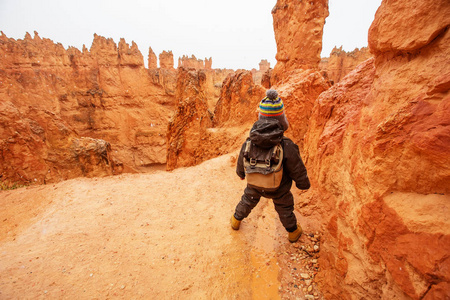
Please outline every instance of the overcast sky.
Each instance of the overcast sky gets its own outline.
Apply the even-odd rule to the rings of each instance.
[[[83,45],[90,49],[94,33],[114,40],[117,45],[121,37],[129,44],[133,41],[137,44],[147,64],[149,46],[158,55],[164,50],[173,52],[176,68],[179,57],[193,55],[201,59],[212,57],[213,68],[248,69],[259,68],[260,59],[267,59],[274,68],[276,49],[271,11],[277,0],[229,0],[225,1],[203,0],[81,0],[74,1],[60,0],[0,0],[0,30],[10,38],[23,39],[27,31],[33,36],[34,31],[38,32],[40,37],[50,39],[57,43],[61,43],[64,47],[73,46],[81,50]],[[322,57],[327,57],[334,46],[343,46],[344,50],[348,51],[367,46],[367,33],[381,0],[329,0],[329,14],[324,28]]]

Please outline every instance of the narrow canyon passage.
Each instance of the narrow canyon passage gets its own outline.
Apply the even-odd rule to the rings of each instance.
[[[246,183],[234,174],[235,154],[220,157],[191,168],[181,168],[172,172],[158,171],[151,174],[127,174],[104,178],[79,178],[59,183],[0,192],[2,228],[0,239],[0,299],[21,298],[33,299],[48,298],[67,298],[104,299],[111,298],[150,299],[279,299],[280,279],[280,267],[277,261],[280,249],[288,245],[287,237],[269,200],[263,199],[237,232],[229,227],[229,219]]]

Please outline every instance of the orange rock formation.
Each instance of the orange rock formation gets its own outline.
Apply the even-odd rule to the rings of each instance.
[[[319,280],[326,299],[349,299],[353,298],[380,299],[445,299],[450,293],[449,261],[450,243],[450,224],[448,220],[450,183],[450,93],[450,78],[449,71],[450,43],[449,24],[450,6],[447,1],[426,0],[419,3],[407,1],[382,1],[369,32],[370,51],[376,56],[364,62],[333,87],[319,96],[314,106],[305,140],[305,156],[313,188],[300,203],[302,213],[316,215],[318,220],[323,220],[326,242],[322,245]]]
[[[24,127],[20,130],[3,130],[0,134],[4,150],[0,158],[3,180],[32,182],[47,182],[79,176],[84,172],[88,173],[89,168],[83,167],[85,171],[73,171],[79,169],[66,158],[62,159],[51,158],[51,152],[56,148],[71,154],[75,139],[81,140],[87,137],[105,141],[111,145],[103,149],[112,149],[112,153],[98,153],[99,158],[92,166],[102,161],[102,157],[113,155],[115,163],[108,162],[103,174],[112,174],[111,166],[124,164],[125,171],[137,170],[148,165],[165,163],[166,131],[168,121],[173,111],[174,99],[174,89],[171,81],[175,81],[176,70],[148,70],[144,67],[143,58],[136,45],[132,43],[131,47],[122,39],[117,47],[112,40],[95,35],[90,51],[84,48],[82,52],[74,48],[64,49],[62,45],[53,43],[50,39],[41,39],[36,32],[33,39],[28,33],[24,40],[8,39],[3,33],[0,39],[0,49],[1,57],[0,91],[4,108],[8,112],[3,112],[3,124],[32,124],[38,134],[37,136]],[[24,167],[19,161],[26,161],[35,167]],[[37,147],[31,147],[30,141],[41,141]],[[54,124],[63,131],[52,130],[49,124]],[[10,120],[11,115],[9,111],[15,112],[15,121]],[[9,139],[15,132],[20,135],[14,139]],[[57,146],[50,141],[61,140]],[[20,146],[31,149],[18,151]],[[36,155],[31,155],[32,149],[36,149]],[[15,152],[8,154],[5,149]],[[15,161],[10,158],[18,157]]]
[[[157,57],[155,53],[153,51],[151,47],[149,47],[148,65],[148,68],[151,69],[156,69],[157,67]]]
[[[174,62],[173,55],[172,51],[163,51],[159,56],[160,65],[161,69],[173,69],[174,67]]]
[[[267,74],[273,70],[270,68],[270,64],[267,60],[263,59],[259,64],[259,70],[253,69],[251,70],[254,82],[256,83],[254,84],[263,85],[264,87],[263,81],[263,77]]]
[[[256,121],[258,113],[257,109],[259,101],[265,96],[265,89],[261,86],[254,83],[252,73],[244,70],[240,70],[233,74],[229,75],[224,82],[220,97],[215,110],[214,117],[214,125],[217,127],[229,127],[242,125],[251,123]]]
[[[277,52],[276,56],[277,62],[273,72],[274,79],[274,83],[281,81],[291,70],[300,69],[317,69],[320,62],[320,54],[322,47],[322,36],[325,19],[328,15],[328,0],[312,1],[302,1],[278,0],[272,11],[275,36],[277,47]],[[292,31],[293,27],[296,30]]]
[[[24,40],[8,39],[3,33],[0,39],[0,55],[4,58],[0,63],[0,93],[4,102],[4,109],[17,111],[17,117],[29,119],[39,125],[45,132],[39,136],[47,141],[64,138],[53,132],[47,132],[48,122],[62,123],[71,134],[63,139],[68,139],[64,145],[68,151],[75,139],[81,140],[88,137],[104,141],[110,145],[104,149],[112,150],[104,171],[105,175],[112,174],[112,167],[116,165],[114,172],[124,171],[128,172],[141,171],[152,165],[166,163],[166,140],[168,123],[175,110],[177,85],[184,86],[188,83],[177,82],[177,70],[173,68],[173,55],[171,51],[159,55],[161,68],[157,68],[156,56],[150,47],[148,62],[150,68],[145,69],[143,57],[135,43],[128,45],[122,38],[117,46],[113,40],[96,35],[89,51],[84,47],[82,52],[75,48],[64,49],[62,45],[53,43],[50,39],[41,39],[36,32],[33,39],[28,33]],[[70,178],[82,175],[90,176],[89,167],[83,166],[83,173],[72,170],[69,163],[55,166],[50,163],[46,156],[56,146],[47,142],[45,146],[47,150],[38,152],[34,156],[30,154],[28,160],[44,162],[39,168],[29,168],[22,165],[23,156],[12,161],[10,157],[18,156],[13,149],[19,149],[16,144],[3,142],[7,140],[22,143],[17,139],[8,139],[13,132],[6,130],[0,133],[4,149],[8,148],[11,153],[4,152],[0,159],[3,180],[32,182],[47,182]],[[202,66],[205,75],[204,96],[209,109],[213,111],[220,94],[223,80],[232,70],[211,70],[212,59],[208,59]],[[46,119],[35,120],[32,109],[40,112],[39,117],[45,112]],[[66,168],[69,175],[46,169]],[[2,122],[7,125],[10,116],[5,111]],[[103,152],[98,161],[107,156]]]
[[[369,48],[374,57],[364,61],[332,87],[319,70],[322,30],[328,11],[327,1],[305,1],[279,0],[273,10],[275,36],[278,50],[276,68],[267,70],[261,80],[265,88],[255,83],[250,71],[211,73],[206,64],[204,69],[173,68],[173,53],[164,51],[160,56],[160,68],[156,68],[156,54],[149,54],[149,69],[145,69],[142,56],[134,43],[130,46],[122,39],[117,47],[112,40],[96,36],[90,50],[66,49],[37,35],[16,41],[2,35],[0,39],[0,96],[1,149],[0,162],[3,179],[44,182],[83,175],[94,176],[140,168],[167,160],[168,169],[195,164],[238,148],[257,115],[256,106],[268,87],[276,88],[284,101],[290,126],[286,134],[299,144],[312,182],[311,190],[297,197],[297,213],[317,221],[323,229],[319,262],[321,271],[315,278],[325,299],[446,299],[450,293],[450,224],[448,219],[450,183],[450,76],[449,71],[450,44],[449,23],[450,7],[447,0],[413,2],[383,0],[369,31]],[[210,100],[215,77],[226,76],[217,105]],[[336,79],[347,69],[339,66]]]
[[[198,59],[193,55],[190,57],[183,55],[183,57],[179,58],[178,61],[178,67],[190,68],[199,69],[206,69],[210,70],[212,66],[212,58],[207,59],[206,57],[205,60]]]
[[[265,93],[265,89],[258,85],[254,84],[251,72],[242,70],[238,71],[234,74],[229,74],[225,80],[214,113],[208,107],[206,97],[206,71],[181,68],[178,75],[177,95],[178,105],[177,111],[169,126],[168,135],[168,146],[167,169],[171,170],[175,168],[195,165],[204,161],[232,151],[243,142],[243,136],[257,117],[256,109],[258,103]]]
[[[264,72],[270,69],[270,63],[265,59],[263,59],[259,64],[259,70],[263,72]]]
[[[360,49],[356,48],[356,49],[350,52],[343,51],[342,46],[339,48],[334,47],[328,58],[322,58],[319,67],[323,73],[325,77],[331,80],[332,84],[339,82],[343,78],[351,71],[355,69],[359,64],[373,56],[372,55],[367,47],[364,47]]]

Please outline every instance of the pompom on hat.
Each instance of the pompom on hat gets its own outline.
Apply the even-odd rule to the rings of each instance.
[[[266,97],[272,100],[276,100],[278,97],[278,92],[276,90],[270,89],[268,91],[267,89],[266,96]]]

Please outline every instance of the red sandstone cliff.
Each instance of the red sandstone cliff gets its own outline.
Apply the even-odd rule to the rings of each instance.
[[[222,89],[222,84],[225,79],[229,74],[234,73],[234,71],[230,69],[212,69],[212,58],[206,59],[204,60],[198,59],[193,55],[190,57],[184,55],[178,59],[178,68],[193,69],[198,70],[202,70],[206,77],[205,79],[206,83],[204,86],[204,90],[208,108],[213,111],[218,100]]]
[[[370,51],[376,56],[364,62],[332,88],[321,94],[314,105],[305,141],[305,157],[313,188],[297,206],[304,215],[312,215],[323,222],[325,234],[320,261],[322,271],[318,277],[326,299],[446,299],[450,293],[450,258],[450,224],[448,220],[450,183],[450,78],[449,69],[450,45],[449,24],[450,6],[447,1],[426,1],[421,2],[399,1],[382,1],[369,32]]]
[[[317,70],[307,69],[313,66],[318,69],[320,58],[322,31],[324,19],[328,14],[327,2],[301,3],[286,3],[280,0],[272,12],[274,16],[274,25],[278,51],[285,54],[276,55],[278,61],[273,72],[263,60],[261,67],[268,70],[261,71],[264,75],[264,87],[255,82],[252,72],[239,70],[235,74],[229,75],[223,84],[221,94],[214,111],[213,124],[208,130],[204,130],[205,124],[203,117],[187,118],[181,117],[183,109],[191,110],[191,106],[199,105],[199,99],[193,104],[178,98],[179,105],[187,107],[178,110],[177,117],[170,127],[181,129],[169,130],[168,169],[183,166],[189,166],[202,161],[233,150],[243,142],[252,124],[257,118],[257,104],[264,97],[266,88],[272,86],[278,90],[286,105],[288,119],[293,120],[287,134],[302,146],[303,137],[308,127],[308,122],[315,99],[330,86],[328,82]],[[300,33],[296,31],[295,39],[288,35],[287,26],[296,26],[306,21],[314,34]],[[204,135],[201,144],[196,135],[191,138],[189,134],[180,132],[189,130],[190,125],[198,129]],[[180,94],[184,97],[193,97],[198,99],[200,94],[205,94],[205,88],[198,85],[191,96],[187,93]],[[310,51],[299,53],[299,46],[308,47]],[[177,156],[185,157],[181,163]],[[295,40],[304,36],[302,42]],[[198,80],[193,80],[194,86]]]
[[[241,145],[251,125],[257,119],[256,106],[265,93],[265,88],[254,84],[251,72],[241,70],[229,75],[225,80],[214,113],[208,107],[206,98],[207,90],[207,71],[181,68],[178,75],[177,95],[178,107],[177,111],[169,126],[168,135],[168,146],[167,169],[171,170],[178,167],[191,166],[234,150]]]
[[[171,77],[175,76],[175,70],[147,70],[144,66],[142,56],[134,42],[131,47],[122,39],[118,46],[111,40],[95,35],[90,51],[84,48],[82,52],[74,48],[65,49],[59,44],[54,44],[50,39],[41,39],[36,32],[33,39],[28,33],[24,40],[8,39],[3,33],[0,39],[0,53],[2,57],[0,64],[0,93],[5,110],[9,108],[16,112],[13,124],[39,124],[38,136],[32,135],[25,140],[42,139],[42,147],[51,152],[53,147],[64,147],[52,145],[49,141],[66,139],[64,151],[70,152],[71,142],[82,137],[88,137],[105,141],[110,144],[106,149],[111,149],[117,164],[123,164],[126,171],[135,170],[156,163],[165,163],[165,138],[166,129],[174,104],[174,89],[171,85]],[[48,154],[38,150],[35,155],[28,155],[26,160],[41,162],[40,167],[26,168],[18,161],[11,161],[5,149],[1,158],[3,180],[31,181],[38,177],[37,182],[52,181],[79,176],[81,172],[72,171],[70,162],[54,167],[53,159],[47,159]],[[15,144],[10,144],[10,136],[15,133],[3,130],[0,137],[4,146],[14,152],[13,157],[25,153],[17,147],[32,147],[14,139]],[[65,130],[63,136],[55,130],[50,130],[49,124],[64,124]],[[11,122],[9,113],[3,112],[4,124]],[[67,171],[55,169],[69,169],[70,176],[58,173]],[[113,173],[108,167],[104,174]],[[20,130],[16,130],[19,135],[25,134]],[[44,174],[44,169],[50,170]]]
[[[277,53],[276,55],[277,63],[273,71],[274,83],[277,83],[287,76],[291,70],[300,69],[314,69],[318,68],[320,61],[320,54],[322,47],[322,38],[325,19],[328,15],[328,0],[312,1],[302,1],[278,0],[272,11],[275,37],[277,46]]]
[[[145,170],[149,166],[166,163],[167,149],[166,139],[169,120],[176,110],[177,100],[191,97],[190,90],[176,87],[191,86],[189,76],[177,76],[179,71],[173,68],[173,55],[171,51],[165,51],[159,55],[161,68],[157,68],[157,58],[153,51],[149,49],[149,69],[144,68],[143,57],[135,43],[129,45],[122,38],[117,46],[113,40],[95,35],[90,51],[84,47],[82,51],[72,47],[66,50],[59,44],[54,44],[50,39],[41,39],[36,32],[33,39],[28,33],[24,40],[9,39],[3,33],[0,39],[0,54],[3,58],[0,63],[0,93],[5,105],[4,109],[10,108],[17,112],[16,118],[37,122],[44,131],[42,135],[44,140],[67,139],[64,151],[71,151],[72,140],[88,140],[83,137],[105,141],[108,146],[104,147],[108,153],[103,153],[98,157],[112,156],[105,166],[104,175],[125,171],[129,172]],[[61,147],[46,143],[44,152],[39,150],[35,155],[28,154],[28,160],[48,162],[37,168],[29,168],[21,163],[23,157],[14,151],[25,152],[16,143],[27,144],[10,138],[14,131],[3,130],[0,136],[4,151],[0,159],[2,170],[2,180],[30,182],[34,178],[41,183],[76,177],[82,173],[71,170],[70,162],[56,166],[49,164],[45,153],[53,151],[52,147]],[[212,59],[207,59],[202,66],[202,94],[209,111],[213,111],[219,98],[224,78],[235,71],[224,69],[211,69]],[[47,132],[48,122],[63,124],[71,132],[70,136],[61,137],[54,131]],[[67,168],[70,176],[51,171],[44,174],[42,170],[47,169]],[[33,117],[32,109],[45,113],[46,118],[39,120]],[[10,122],[10,115],[4,111],[2,121],[5,125]],[[82,175],[90,176],[89,167],[84,165]],[[21,132],[24,128],[20,127],[16,132]],[[213,152],[222,154],[223,150]],[[97,170],[95,175],[102,175]],[[24,147],[33,148],[29,144]],[[15,161],[10,157],[18,157]]]
[[[360,49],[356,48],[356,49],[350,52],[343,51],[342,47],[338,48],[334,47],[328,58],[322,58],[319,67],[325,77],[329,79],[333,84],[338,82],[344,78],[348,73],[356,68],[359,64],[373,56],[369,51],[368,47],[364,47]]]
[[[206,134],[206,128],[211,126],[211,115],[208,110],[205,91],[206,79],[206,74],[202,71],[191,70],[180,68],[178,73],[177,82],[177,92],[176,97],[178,104],[177,111],[169,124],[167,136],[168,143],[167,160],[167,169],[170,170],[183,166],[190,166],[195,165],[202,161],[203,152],[202,142],[205,138]]]

